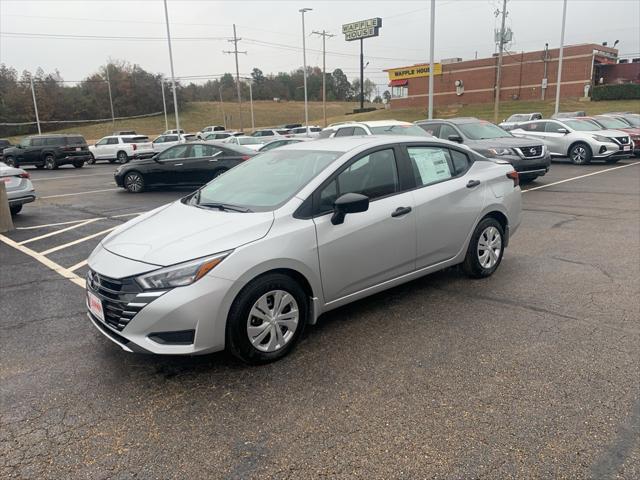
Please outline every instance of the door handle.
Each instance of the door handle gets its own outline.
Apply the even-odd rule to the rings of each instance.
[[[466,186],[468,188],[473,188],[479,185],[480,185],[481,182],[478,180],[469,180],[469,181]]]
[[[209,162],[217,162],[217,159],[210,159]]]
[[[395,218],[398,217],[405,215],[411,212],[412,208],[410,207],[399,207],[390,215]]]
[[[183,166],[183,163],[178,163],[180,164],[174,164],[174,166]]]

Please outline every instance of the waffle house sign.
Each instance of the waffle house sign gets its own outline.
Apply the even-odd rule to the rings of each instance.
[[[423,64],[421,65],[417,65],[386,70],[390,81],[397,80],[404,80],[412,78],[426,77],[430,76],[430,64]],[[434,75],[442,75],[442,66],[439,62],[434,65]]]
[[[379,30],[382,26],[382,19],[378,17],[346,24],[342,25],[342,31],[345,36],[345,41],[352,41],[367,38],[379,36]]]

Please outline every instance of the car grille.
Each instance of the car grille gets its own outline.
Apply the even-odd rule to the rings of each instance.
[[[105,323],[110,327],[118,331],[122,331],[136,315],[139,312],[147,305],[167,291],[144,292],[141,287],[137,284],[133,278],[117,279],[106,277],[91,270],[88,271],[86,281],[87,289],[97,296],[101,299],[105,318]]]
[[[629,144],[629,137],[625,136],[626,137],[615,137],[618,142],[623,145],[625,145]]]
[[[539,157],[543,155],[543,145],[537,145],[533,146],[519,147],[518,149],[524,158],[535,158]]]

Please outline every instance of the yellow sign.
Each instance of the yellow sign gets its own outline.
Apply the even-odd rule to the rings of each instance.
[[[429,74],[430,64],[424,64],[422,65],[417,65],[386,70],[389,76],[389,80],[401,80],[420,77],[428,77],[430,73]],[[434,75],[442,75],[442,65],[439,63],[434,63]]]

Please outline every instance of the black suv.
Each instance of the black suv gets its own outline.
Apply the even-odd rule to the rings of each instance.
[[[0,139],[0,161],[3,161],[3,150],[12,146],[12,145],[9,140],[5,139]]]
[[[4,149],[4,163],[10,166],[18,167],[22,165],[34,165],[38,168],[57,169],[60,165],[71,164],[77,168],[83,167],[85,162],[91,158],[87,143],[83,137],[79,135],[50,134],[52,135],[37,135],[24,138],[19,144],[13,147]]]
[[[515,136],[492,123],[472,117],[462,117],[443,120],[439,119],[429,120],[422,120],[413,122],[432,135],[442,139],[464,144],[484,156],[510,162],[519,175],[522,182],[528,182],[547,173],[550,167],[551,159],[549,151],[541,141],[521,138]]]

